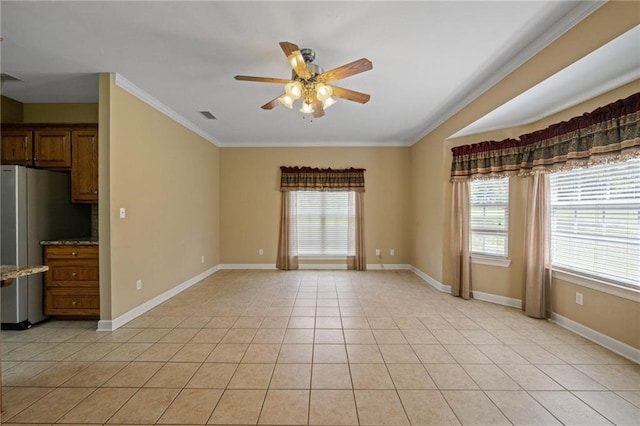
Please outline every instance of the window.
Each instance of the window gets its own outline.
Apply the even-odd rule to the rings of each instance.
[[[338,257],[351,256],[355,255],[353,242],[355,236],[353,223],[355,219],[354,192],[332,192],[296,191],[297,201],[297,228],[298,256]]]
[[[498,179],[478,180],[472,181],[470,189],[471,209],[470,213],[471,227],[470,249],[473,254],[487,255],[504,257],[508,257],[508,216],[509,178],[500,178]]]
[[[555,173],[550,176],[551,190],[551,255],[553,267],[623,285],[640,288],[640,160],[634,159],[622,163],[610,164],[583,169]]]

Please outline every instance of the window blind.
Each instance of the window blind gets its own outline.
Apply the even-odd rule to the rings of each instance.
[[[353,192],[333,192],[297,191],[297,216],[296,220],[297,228],[298,256],[334,256],[338,257],[354,255],[354,245],[349,243],[350,239],[349,234],[355,232],[354,227],[349,225],[355,219],[354,196]]]
[[[504,257],[508,257],[508,216],[509,182],[508,178],[477,180],[471,182],[470,193],[470,214],[471,228],[470,249],[471,253]]]
[[[550,178],[551,188],[551,254],[553,267],[637,288],[640,288],[640,159],[634,159],[622,163],[610,164],[552,174]]]

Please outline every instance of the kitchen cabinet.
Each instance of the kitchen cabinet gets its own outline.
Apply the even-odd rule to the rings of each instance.
[[[4,127],[3,126],[2,131],[0,151],[0,163],[3,165],[16,165],[29,166],[33,165],[33,132],[30,130],[22,130],[18,129],[14,130],[9,130]]]
[[[92,133],[97,141],[97,124],[73,123],[19,123],[17,124],[3,124],[0,153],[0,163],[4,165],[20,165],[59,170],[70,170],[72,166],[72,141],[75,135],[83,135],[87,133]]]
[[[46,129],[39,129],[34,131],[33,144],[33,166],[42,168],[57,169],[69,169],[71,166],[71,135],[72,131],[64,128],[50,128]]]
[[[81,203],[98,203],[98,138],[97,129],[74,130],[72,137],[72,151],[73,155],[72,168],[72,202]]]
[[[44,249],[44,264],[49,267],[45,277],[45,314],[50,316],[75,318],[98,319],[100,314],[99,279],[99,247],[95,245],[46,245]]]

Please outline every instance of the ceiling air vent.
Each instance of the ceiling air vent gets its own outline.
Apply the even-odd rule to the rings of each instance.
[[[211,112],[207,111],[199,111],[205,118],[211,120],[215,120],[216,118]]]
[[[9,81],[23,81],[18,78],[10,74],[6,73],[1,73],[0,76],[0,81],[4,82]]]

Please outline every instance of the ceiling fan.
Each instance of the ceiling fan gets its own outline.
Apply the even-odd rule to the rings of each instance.
[[[266,103],[261,108],[267,110],[273,109],[279,103],[289,108],[293,108],[294,102],[298,99],[302,99],[301,113],[310,114],[317,118],[324,116],[325,110],[336,102],[332,96],[363,104],[369,101],[370,95],[328,84],[373,69],[373,63],[364,57],[360,59],[325,72],[321,67],[313,63],[315,56],[315,51],[311,49],[301,49],[295,44],[288,42],[280,42],[279,44],[293,68],[291,80],[276,78],[258,77],[238,75],[234,76],[235,80],[283,84],[285,93]]]

